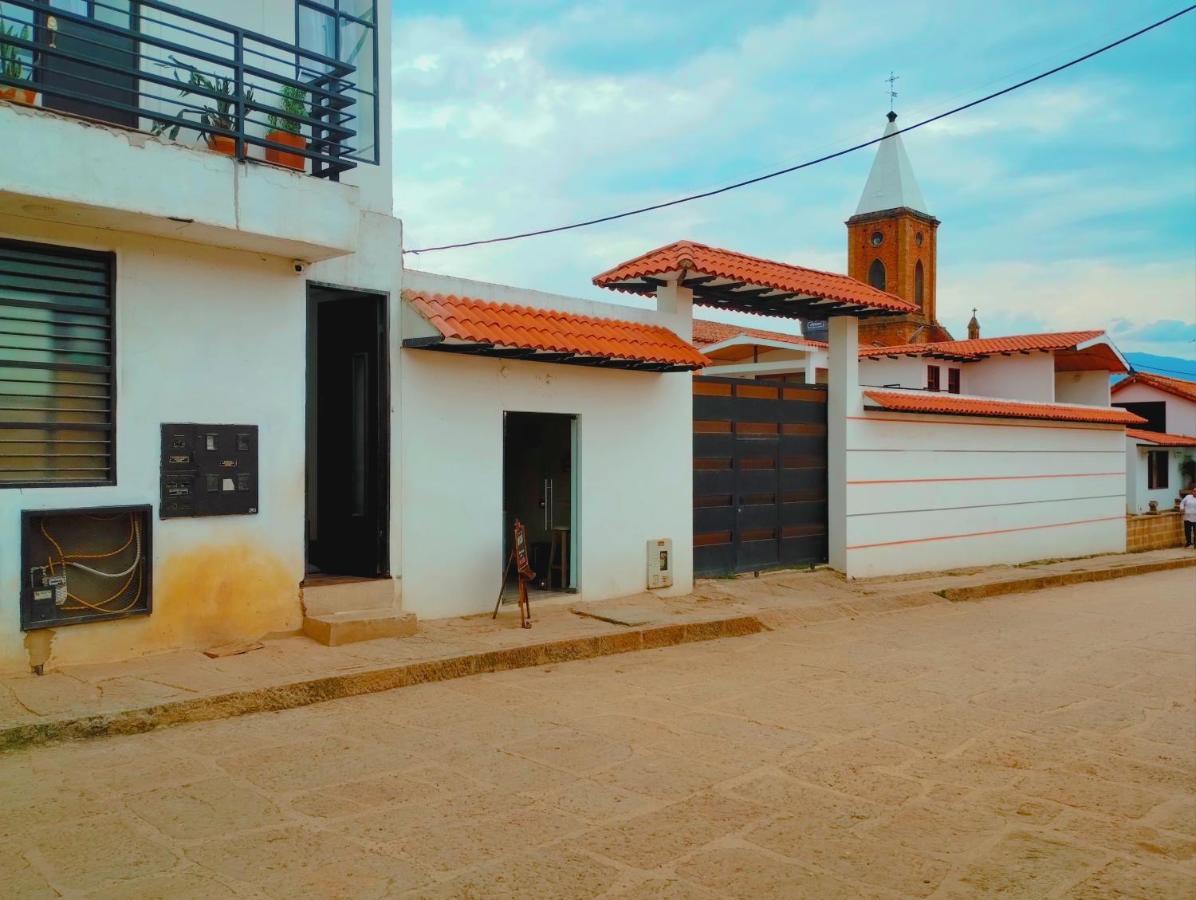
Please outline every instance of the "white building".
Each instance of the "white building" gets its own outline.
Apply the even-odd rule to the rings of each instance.
[[[0,285],[0,631],[0,671],[108,660],[305,630],[326,642],[411,630],[411,614],[431,617],[490,611],[500,590],[514,517],[526,523],[538,585],[586,601],[633,593],[646,588],[649,540],[671,540],[667,594],[691,590],[690,371],[706,361],[689,343],[691,309],[673,296],[634,309],[402,270],[402,224],[392,214],[389,3],[371,0],[141,1],[130,12],[29,0],[3,0],[0,13],[26,70],[0,94]],[[428,305],[452,301],[482,330],[465,337]],[[210,79],[179,98],[192,67]]]
[[[1147,373],[1137,372],[1118,382],[1112,389],[1113,404],[1141,416],[1147,421],[1142,428],[1128,429],[1126,442],[1127,508],[1130,513],[1149,513],[1152,501],[1158,510],[1171,509],[1179,497],[1196,482],[1196,382]]]

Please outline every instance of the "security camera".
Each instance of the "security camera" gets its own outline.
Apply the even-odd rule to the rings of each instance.
[[[295,274],[300,275],[306,274],[309,269],[311,264],[309,261],[300,259],[294,259],[292,262],[292,267]]]

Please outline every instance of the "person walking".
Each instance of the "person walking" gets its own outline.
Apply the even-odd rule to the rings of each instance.
[[[1190,548],[1194,546],[1196,535],[1196,486],[1193,486],[1187,495],[1183,497],[1180,506],[1183,518],[1185,545],[1183,546]]]

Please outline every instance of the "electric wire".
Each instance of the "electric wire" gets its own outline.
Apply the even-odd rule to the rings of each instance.
[[[144,568],[141,549],[141,533],[140,526],[134,515],[130,514],[130,536],[122,546],[106,553],[92,554],[67,554],[59,542],[48,532],[44,518],[40,524],[41,533],[58,554],[59,560],[58,565],[64,573],[67,565],[77,566],[93,575],[110,578],[128,577],[117,591],[103,600],[93,601],[86,600],[68,591],[66,597],[78,605],[61,607],[65,611],[75,611],[87,609],[103,613],[119,613],[129,611],[140,601],[144,586]],[[106,573],[72,562],[78,559],[97,559],[110,558],[122,552],[135,542],[137,547],[134,563],[122,573]],[[106,606],[127,592],[135,576],[138,581],[137,591],[129,603],[122,607],[115,609]],[[52,556],[47,556],[47,566],[51,575],[55,575],[55,564]]]
[[[791,166],[710,190],[621,212],[564,225],[544,228],[497,237],[458,242],[415,249],[404,249],[403,254],[419,254],[508,242],[573,230],[618,220],[715,196],[818,165],[879,143],[884,140],[913,131],[980,105],[1056,74],[1109,51],[1192,12],[1196,8],[1193,4],[1122,37],[1057,66],[966,103],[894,131],[892,135],[885,135]]]
[[[1196,380],[1196,372],[1177,370],[1159,367],[1149,366],[1131,363],[1131,370],[1134,372],[1143,371],[1147,374],[1154,372],[1163,372],[1172,374],[1185,376],[1188,380]]]

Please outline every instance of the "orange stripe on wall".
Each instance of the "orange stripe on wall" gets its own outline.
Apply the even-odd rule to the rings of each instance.
[[[881,422],[893,422],[911,424],[929,424],[953,426],[996,427],[1011,427],[1072,430],[1124,431],[1125,426],[1120,424],[1113,424],[1105,426],[1063,425],[1020,423],[956,421],[941,421],[929,418],[917,419],[874,416],[847,416],[846,419],[852,421]],[[907,415],[934,415],[927,413],[911,413]],[[852,449],[868,449],[866,448],[848,448]]]
[[[1021,480],[1055,478],[1116,476],[1124,477],[1126,473],[1122,471],[1115,472],[1091,473],[1068,473],[1029,475],[990,476],[947,477],[874,480],[850,480],[845,483],[849,485],[866,485],[889,484],[957,482]]]
[[[957,539],[982,536],[987,536],[1026,531],[1063,527],[1109,521],[1124,521],[1124,516],[1115,516],[1069,522],[980,532],[938,536],[925,538],[901,540],[868,544],[848,546],[846,550],[856,550],[890,546]]]

